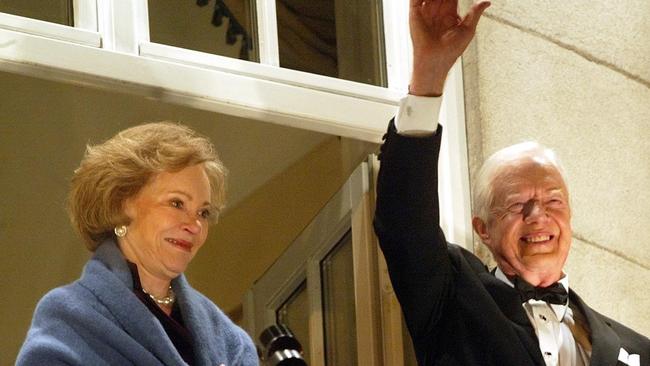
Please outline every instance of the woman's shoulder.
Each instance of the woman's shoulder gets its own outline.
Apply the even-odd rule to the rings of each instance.
[[[37,304],[34,313],[31,328],[36,328],[44,332],[59,332],[68,330],[71,332],[78,332],[80,328],[85,328],[113,323],[116,321],[114,316],[104,303],[100,301],[94,293],[84,285],[80,279],[74,282],[51,290],[44,295]]]
[[[50,364],[56,364],[60,362],[64,364],[74,363],[74,359],[80,355],[74,344],[83,344],[83,340],[79,334],[79,327],[87,323],[88,315],[93,307],[87,300],[89,295],[83,287],[77,282],[56,288],[45,294],[37,304],[31,326],[28,332],[27,337],[18,355],[17,364],[39,364],[43,362]]]
[[[77,310],[85,305],[89,296],[88,290],[81,286],[78,280],[75,282],[55,288],[49,291],[41,298],[37,304],[35,312],[35,316],[39,314],[60,313],[70,312],[71,314],[75,314]]]

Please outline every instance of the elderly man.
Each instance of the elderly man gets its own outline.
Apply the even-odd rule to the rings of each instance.
[[[475,4],[464,18],[458,17],[456,1],[438,0],[410,0],[410,22],[414,53],[413,75],[410,85],[410,95],[403,99],[398,115],[390,125],[381,152],[375,229],[387,261],[392,283],[402,307],[420,365],[487,365],[510,366],[539,365],[650,365],[650,340],[589,308],[569,287],[568,277],[562,270],[571,245],[571,215],[568,190],[560,167],[553,153],[535,143],[523,143],[501,150],[486,161],[476,180],[473,226],[477,234],[492,252],[498,266],[492,273],[472,254],[455,245],[447,243],[439,225],[437,186],[437,158],[443,129],[435,123],[444,82],[450,68],[472,39],[479,19],[489,3],[484,1]]]

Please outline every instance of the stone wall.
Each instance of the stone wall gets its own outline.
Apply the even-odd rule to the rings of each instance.
[[[567,169],[573,212],[573,247],[566,269],[570,275],[571,287],[598,311],[618,320],[650,337],[650,292],[645,290],[650,280],[650,242],[643,233],[650,227],[650,24],[650,7],[645,0],[623,0],[619,2],[502,0],[494,1],[479,24],[477,36],[463,59],[470,163],[470,174],[474,174],[485,157],[502,147],[525,140],[533,139],[556,150]],[[476,244],[477,251],[485,254],[484,246]],[[464,1],[464,8],[472,1]]]

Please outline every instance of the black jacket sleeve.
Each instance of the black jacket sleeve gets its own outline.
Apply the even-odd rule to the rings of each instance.
[[[443,314],[449,298],[453,296],[452,269],[447,250],[447,244],[443,233],[439,225],[439,207],[437,187],[438,158],[442,132],[441,125],[433,136],[423,137],[408,137],[397,134],[393,121],[391,121],[379,157],[381,163],[377,187],[377,205],[374,222],[374,227],[387,263],[392,284],[402,308],[411,335],[415,340],[430,336]]]

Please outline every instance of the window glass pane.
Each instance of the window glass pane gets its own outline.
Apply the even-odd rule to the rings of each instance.
[[[383,35],[380,12],[381,4],[379,0],[276,0],[280,66],[287,68],[381,86],[385,85],[385,67],[383,47]]]
[[[167,0],[148,0],[150,38],[152,42],[251,61],[258,61],[254,13],[254,0],[207,0],[189,1]]]
[[[356,325],[354,295],[354,283],[352,247],[352,238],[349,231],[332,251],[325,257],[321,263],[325,338],[326,360],[326,365],[357,365],[357,358]]]
[[[59,0],[37,1],[13,0],[0,0],[0,12],[51,22],[69,26],[74,26],[73,21],[73,4],[72,0]]]
[[[306,282],[303,282],[287,300],[277,311],[276,315],[278,324],[284,324],[293,332],[295,337],[301,344],[303,348],[303,357],[310,365],[309,350],[310,339],[309,326],[309,305],[308,294],[306,288]]]

